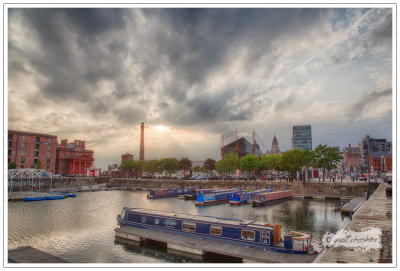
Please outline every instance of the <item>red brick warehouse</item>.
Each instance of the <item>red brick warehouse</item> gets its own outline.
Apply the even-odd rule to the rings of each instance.
[[[85,175],[85,169],[89,168],[93,166],[94,158],[94,150],[85,150],[85,141],[78,140],[74,140],[74,143],[68,143],[67,139],[65,139],[61,141],[61,144],[57,147],[56,156],[56,174],[67,175]]]
[[[16,164],[17,168],[32,168],[37,166],[40,160],[41,168],[54,173],[55,171],[56,158],[57,136],[53,135],[30,132],[17,131],[13,130],[8,130],[8,165],[13,162]]]

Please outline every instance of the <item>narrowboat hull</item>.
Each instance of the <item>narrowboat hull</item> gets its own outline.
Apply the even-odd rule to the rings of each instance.
[[[197,201],[195,202],[195,206],[206,206],[218,204],[222,203],[226,203],[229,202],[229,198],[225,199],[209,201],[200,201],[202,202]]]
[[[294,254],[305,254],[314,253],[311,243],[311,236],[305,234],[303,239],[307,238],[307,246],[294,244],[290,236],[284,236],[285,242],[282,242],[280,229],[281,225],[268,224],[247,220],[186,214],[177,213],[165,211],[152,210],[137,208],[129,208],[125,207],[122,212],[117,218],[118,225],[122,228],[127,227],[133,227],[162,232],[218,241],[243,246],[278,252]]]
[[[185,196],[184,194],[184,199],[187,200],[193,200],[197,197],[195,195],[187,194]]]
[[[192,188],[176,188],[172,189],[158,189],[152,190],[154,189],[148,189],[147,199],[154,199],[167,198],[176,197],[180,195],[185,195],[183,194],[189,193]]]
[[[242,192],[241,190],[236,190],[230,191],[232,190],[226,191],[221,193],[209,194],[203,194],[197,195],[197,198],[195,204],[197,206],[201,206],[212,205],[221,203],[225,203],[229,202],[231,195]]]
[[[292,196],[288,197],[276,199],[263,201],[252,200],[252,206],[255,207],[259,207],[264,206],[271,205],[287,201],[292,199]]]
[[[274,191],[270,188],[266,189],[258,190],[242,193],[234,194],[230,196],[229,204],[232,205],[239,205],[249,203],[251,203],[255,195],[262,193],[271,192],[273,192]]]

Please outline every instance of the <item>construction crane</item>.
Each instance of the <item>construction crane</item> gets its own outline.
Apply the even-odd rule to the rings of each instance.
[[[254,145],[255,141],[254,136],[256,136],[260,143],[266,148],[266,152],[268,151],[268,147],[264,144],[260,138],[255,132],[253,129],[253,155],[254,153]]]

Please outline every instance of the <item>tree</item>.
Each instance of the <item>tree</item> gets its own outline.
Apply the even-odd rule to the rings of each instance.
[[[179,166],[179,162],[177,159],[173,158],[162,158],[160,161],[159,168],[161,171],[165,171],[169,173],[172,173],[178,170]]]
[[[11,162],[8,166],[8,169],[16,169],[17,167],[16,163],[15,162]]]
[[[194,166],[193,168],[193,172],[201,172],[201,167],[197,165],[198,166]]]
[[[293,149],[282,153],[282,169],[291,173],[292,177],[295,176],[298,171],[300,171],[304,163],[304,155],[302,150],[297,149]]]
[[[240,169],[248,172],[250,178],[250,172],[259,168],[260,164],[258,157],[255,156],[251,154],[247,154],[245,157],[241,158],[240,163]]]
[[[160,162],[159,161],[154,159],[155,160],[152,160],[146,161],[143,167],[144,171],[150,173],[160,172],[159,171],[159,166]]]
[[[219,161],[215,163],[215,166],[218,173],[222,174],[226,172],[228,172],[228,173],[233,171],[239,167],[239,161],[238,156],[232,153],[229,153],[229,154]]]
[[[271,155],[262,155],[260,159],[260,169],[265,170],[277,170],[279,176],[279,171],[281,170],[282,166],[282,160],[280,155],[278,154],[273,154]]]
[[[329,171],[335,168],[337,168],[337,164],[343,159],[342,151],[341,153],[339,147],[329,147],[326,145],[321,145],[321,144],[316,147],[314,151],[315,155],[314,164],[316,167],[324,169],[323,170],[323,180],[325,180],[325,171],[327,170]]]
[[[140,161],[128,160],[122,163],[119,168],[124,171],[133,172],[138,173],[142,171],[144,167],[144,161]]]
[[[192,167],[192,161],[187,158],[182,158],[179,162],[179,169],[183,170],[184,171],[184,175],[186,175],[186,171],[190,171],[190,170]]]
[[[204,164],[205,170],[210,171],[216,170],[215,169],[215,165],[216,161],[214,159],[210,158],[206,159],[208,160],[205,160]]]

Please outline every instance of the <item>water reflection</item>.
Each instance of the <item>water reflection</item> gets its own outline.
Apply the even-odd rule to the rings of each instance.
[[[8,202],[8,249],[29,245],[45,251],[75,263],[133,263],[156,262],[173,262],[181,261],[177,258],[151,256],[143,252],[133,253],[115,242],[116,215],[120,213],[123,207],[136,207],[195,214],[252,220],[268,223],[282,225],[282,234],[291,231],[309,232],[313,234],[313,245],[318,248],[324,233],[328,231],[337,231],[349,218],[342,218],[339,210],[340,202],[335,200],[325,201],[317,201],[310,199],[297,199],[270,206],[254,208],[250,205],[238,206],[232,206],[224,204],[202,207],[195,206],[193,201],[186,201],[175,198],[151,200],[146,199],[146,191],[103,191],[99,192],[85,192],[77,193],[77,197],[57,201],[23,202]]]

